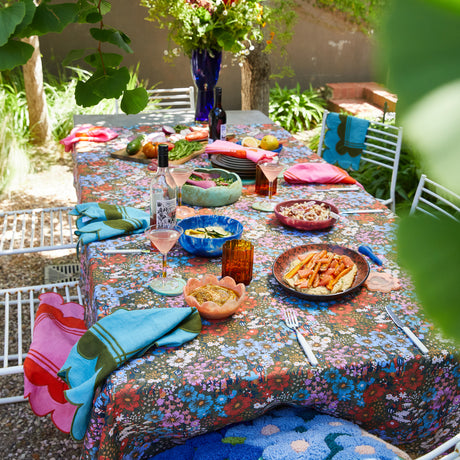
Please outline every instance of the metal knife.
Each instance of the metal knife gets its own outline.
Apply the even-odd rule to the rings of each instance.
[[[381,213],[386,211],[383,209],[348,209],[346,210],[341,210],[340,213],[343,214],[355,214],[374,213]]]
[[[385,306],[385,308],[387,312],[395,324],[405,332],[405,333],[419,349],[422,353],[426,354],[429,352],[428,350],[424,345],[408,327],[403,324],[395,314],[391,307],[387,306]]]

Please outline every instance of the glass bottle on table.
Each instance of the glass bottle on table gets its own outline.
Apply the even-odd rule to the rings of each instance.
[[[214,106],[211,110],[209,114],[209,142],[212,142],[216,140],[226,140],[226,113],[222,106],[222,87],[216,87],[215,89]]]
[[[156,173],[151,181],[150,188],[150,225],[154,228],[173,228],[176,224],[176,185],[168,169],[169,160],[168,159],[168,147],[165,143],[158,146],[158,167]]]

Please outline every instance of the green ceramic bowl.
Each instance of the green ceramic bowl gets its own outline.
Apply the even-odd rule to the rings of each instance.
[[[209,173],[219,173],[221,177],[235,180],[230,186],[217,186],[206,189],[197,186],[186,184],[182,187],[182,200],[184,204],[206,207],[216,207],[229,205],[237,201],[241,195],[242,191],[242,182],[240,177],[236,174],[222,169],[214,168],[196,168],[195,171]]]

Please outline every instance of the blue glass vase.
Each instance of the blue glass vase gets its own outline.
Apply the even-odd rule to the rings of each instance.
[[[197,98],[195,118],[196,121],[208,121],[208,115],[213,106],[214,100],[214,89],[218,81],[221,65],[222,51],[196,49],[192,51],[191,62],[191,70],[195,85],[197,89]]]

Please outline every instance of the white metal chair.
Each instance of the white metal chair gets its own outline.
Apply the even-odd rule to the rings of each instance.
[[[153,110],[159,110],[173,112],[195,111],[195,93],[193,85],[188,87],[163,89],[164,88],[158,88],[147,90],[149,97],[149,102],[144,111],[145,112]],[[119,114],[119,101],[115,100],[115,113]]]
[[[440,213],[458,222],[460,221],[460,196],[438,183],[432,180],[428,179],[426,175],[422,174],[413,200],[410,212],[411,215],[418,211],[434,217],[436,217],[435,212]]]
[[[433,460],[439,458],[443,460],[456,460],[460,459],[460,433],[451,439],[447,441],[430,452],[422,456],[417,458],[416,460]],[[445,456],[438,457],[453,448],[454,446],[454,450]]]
[[[66,303],[72,301],[83,305],[83,297],[78,282],[61,283],[0,290],[0,323],[3,323],[2,351],[0,355],[0,378],[23,373],[23,363],[31,343],[35,316],[39,301],[39,294],[46,292],[56,292],[62,295]],[[8,387],[1,380],[0,390],[2,394],[0,398],[0,404],[12,403],[25,401],[23,394],[8,396],[4,395]]]
[[[397,177],[402,140],[403,128],[379,122],[371,121],[365,139],[365,147],[362,152],[361,161],[375,164],[392,171],[390,186],[390,197],[387,199],[379,199],[379,201],[395,210],[395,196]],[[324,139],[327,128],[326,123],[328,115],[330,112],[326,110],[323,116],[321,133],[318,148],[318,154],[322,157]]]
[[[0,212],[0,227],[1,231],[0,240],[0,255],[18,254],[71,248],[75,248],[77,244],[77,240],[74,234],[76,216],[69,215],[69,211],[74,207],[56,207],[54,208],[41,208],[28,210],[24,210]],[[26,237],[31,239],[27,245],[25,245]]]

